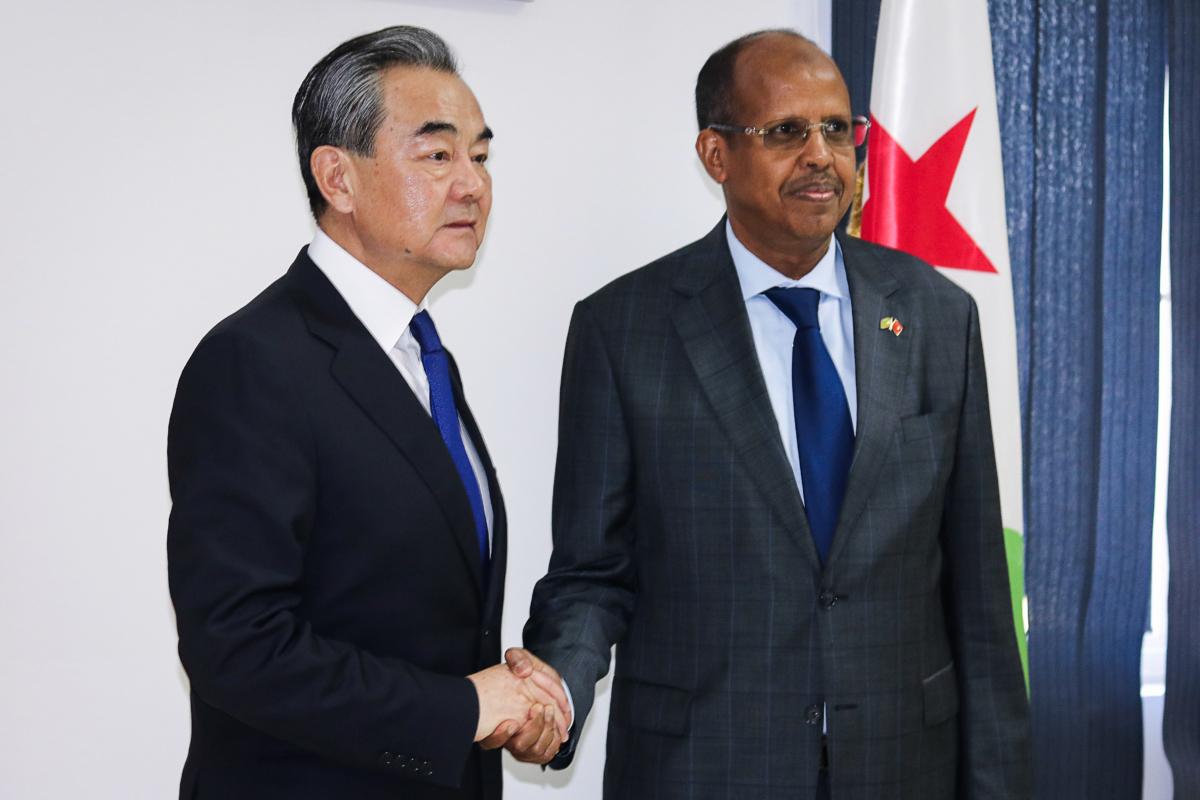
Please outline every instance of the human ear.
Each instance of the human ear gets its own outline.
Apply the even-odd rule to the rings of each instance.
[[[713,180],[719,184],[723,184],[727,176],[725,163],[728,145],[727,139],[712,129],[704,129],[698,134],[695,145],[696,151],[706,171]]]
[[[340,148],[329,145],[322,145],[315,149],[310,158],[310,168],[318,188],[331,209],[344,214],[353,212],[355,205],[356,174],[354,165],[348,153]]]

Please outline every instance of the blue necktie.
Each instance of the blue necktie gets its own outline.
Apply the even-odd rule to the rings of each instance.
[[[465,489],[473,514],[482,566],[486,577],[489,564],[489,539],[482,495],[475,473],[468,457],[461,433],[460,422],[454,398],[449,367],[449,361],[430,315],[425,311],[421,311],[413,317],[409,326],[421,349],[421,357],[429,386],[432,417],[447,447]]]
[[[793,399],[798,451],[806,514],[821,562],[826,563],[845,492],[854,444],[854,435],[843,385],[821,336],[817,312],[820,296],[819,290],[804,288],[774,288],[764,293],[796,326],[792,369]]]

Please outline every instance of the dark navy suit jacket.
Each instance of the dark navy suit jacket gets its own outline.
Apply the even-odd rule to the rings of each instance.
[[[169,428],[168,463],[173,504],[168,535],[169,576],[179,635],[179,654],[191,683],[192,737],[180,788],[180,798],[499,798],[500,753],[483,753],[473,743],[479,701],[466,675],[498,661],[506,547],[505,514],[494,471],[453,369],[459,410],[487,471],[494,510],[493,562],[486,586],[469,501],[438,430],[393,364],[313,262],[302,252],[285,275],[203,338],[180,378]]]

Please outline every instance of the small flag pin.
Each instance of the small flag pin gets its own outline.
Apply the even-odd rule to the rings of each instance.
[[[898,336],[903,332],[904,327],[898,319],[890,316],[886,316],[880,320],[880,330],[884,330],[891,331],[894,335]]]

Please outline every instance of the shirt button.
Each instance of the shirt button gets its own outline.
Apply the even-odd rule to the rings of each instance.
[[[819,594],[818,601],[820,606],[825,609],[829,609],[836,605],[839,598],[834,591],[826,589]]]
[[[822,707],[818,704],[809,705],[805,710],[805,723],[814,726],[821,723],[823,714]]]

